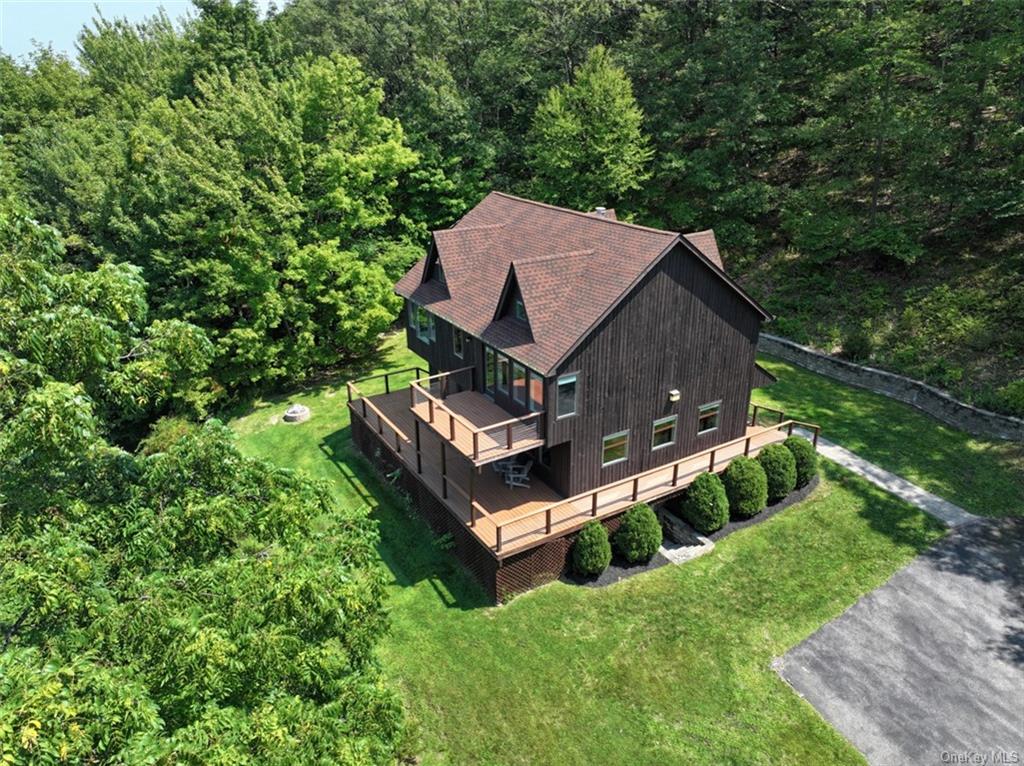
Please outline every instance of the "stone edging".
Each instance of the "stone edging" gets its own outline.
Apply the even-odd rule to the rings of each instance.
[[[969,405],[928,384],[886,371],[860,365],[827,355],[778,336],[761,333],[758,344],[758,350],[828,377],[884,395],[915,407],[945,423],[978,436],[1024,442],[1024,420],[996,413]]]

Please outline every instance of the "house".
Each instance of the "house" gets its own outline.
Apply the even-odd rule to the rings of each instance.
[[[429,370],[412,372],[409,387],[395,390],[390,372],[381,396],[360,396],[360,380],[349,387],[355,440],[367,455],[387,455],[419,509],[438,530],[452,532],[459,556],[497,598],[559,575],[575,532],[592,517],[612,528],[632,502],[659,500],[679,492],[702,471],[724,469],[730,459],[783,439],[793,426],[778,412],[776,423],[763,428],[750,408],[750,391],[774,381],[755,361],[759,330],[770,315],[725,272],[713,231],[682,235],[618,221],[613,210],[572,211],[493,191],[450,229],[434,232],[427,254],[395,286],[403,299],[408,346],[428,362]]]

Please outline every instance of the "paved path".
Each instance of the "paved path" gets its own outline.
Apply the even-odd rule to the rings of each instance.
[[[1024,519],[993,519],[959,527],[879,588],[775,662],[782,677],[805,698],[875,766],[937,766],[951,763],[1024,764]]]
[[[947,526],[955,527],[982,519],[958,506],[858,456],[845,448],[826,439],[820,438],[818,444],[819,453],[894,495],[917,507],[944,522]]]

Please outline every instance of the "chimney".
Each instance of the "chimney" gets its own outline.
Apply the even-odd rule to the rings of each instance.
[[[606,212],[606,207],[600,206],[594,207],[594,213],[598,216],[605,217]]]

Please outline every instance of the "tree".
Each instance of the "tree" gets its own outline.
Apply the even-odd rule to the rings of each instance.
[[[596,205],[617,202],[629,191],[638,189],[647,175],[646,167],[653,154],[641,129],[644,116],[636,104],[628,77],[622,69],[614,64],[604,46],[595,46],[574,73],[573,83],[552,88],[538,107],[530,130],[528,149],[535,193],[544,200],[582,210],[588,210]]]

